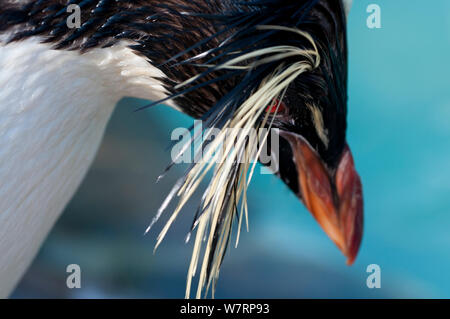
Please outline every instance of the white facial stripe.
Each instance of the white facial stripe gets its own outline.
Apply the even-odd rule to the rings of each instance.
[[[307,105],[311,112],[314,126],[319,137],[322,141],[324,144],[325,148],[328,148],[329,141],[327,128],[325,130],[323,118],[322,114],[320,110],[317,106],[309,104],[307,104]]]

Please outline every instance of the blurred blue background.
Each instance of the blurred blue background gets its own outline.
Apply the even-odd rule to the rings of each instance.
[[[374,1],[357,0],[353,7],[349,19],[349,124],[348,137],[364,187],[365,205],[365,233],[359,256],[354,266],[346,267],[344,258],[293,194],[274,176],[257,174],[250,189],[250,232],[242,235],[240,246],[229,250],[222,269],[216,297],[333,298],[450,298],[450,136],[450,64],[448,60],[450,49],[450,2],[446,0],[421,1],[417,0],[375,1],[381,7],[382,29],[368,29],[366,7]],[[102,298],[107,297],[184,298],[185,282],[192,244],[184,245],[184,237],[192,220],[195,201],[185,209],[155,255],[152,251],[158,228],[145,237],[143,232],[183,167],[177,167],[156,187],[154,182],[170,160],[168,148],[171,130],[177,127],[189,127],[192,120],[164,106],[159,106],[145,112],[131,112],[145,102],[127,98],[119,104],[106,133],[105,139],[95,162],[85,181],[52,232],[29,271],[15,292],[14,297]],[[82,289],[70,290],[65,286],[66,266],[73,263],[80,264],[82,271]],[[373,263],[381,265],[381,289],[368,289],[366,285],[366,266]]]

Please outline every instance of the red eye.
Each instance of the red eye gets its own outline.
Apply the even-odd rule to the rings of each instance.
[[[277,111],[277,113],[283,113],[286,109],[286,107],[284,103],[283,102],[276,99],[274,99],[270,105],[266,108],[266,112],[268,112],[272,114],[276,112]],[[278,105],[279,103],[279,107]],[[278,109],[278,111],[276,110]]]

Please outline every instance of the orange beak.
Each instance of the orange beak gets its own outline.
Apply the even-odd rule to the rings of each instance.
[[[289,142],[293,152],[294,160],[298,173],[299,191],[298,195],[328,236],[329,236],[347,258],[347,264],[351,265],[355,261],[361,242],[363,230],[363,205],[362,186],[360,178],[355,169],[352,155],[347,145],[344,150],[335,172],[331,174],[325,166],[317,153],[303,137],[294,133],[280,131],[280,135]]]

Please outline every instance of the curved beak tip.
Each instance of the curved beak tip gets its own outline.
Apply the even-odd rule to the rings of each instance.
[[[348,266],[352,266],[354,263],[356,259],[356,255],[355,255],[351,257],[346,256],[348,257],[347,258],[346,265]]]
[[[346,145],[333,177],[331,175],[315,151],[304,138],[296,134],[283,132],[282,136],[290,143],[297,168],[299,183],[299,196],[307,208],[326,233],[347,258],[347,265],[352,265],[357,257],[363,233],[363,200],[361,179],[355,169],[353,158],[350,149]]]

